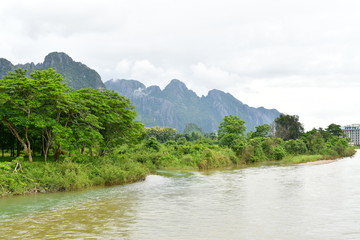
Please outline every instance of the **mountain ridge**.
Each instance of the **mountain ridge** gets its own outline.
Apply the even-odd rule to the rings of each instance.
[[[96,71],[90,68],[83,63],[74,61],[72,58],[65,53],[61,52],[52,52],[45,56],[44,61],[36,64],[32,62],[31,63],[19,64],[14,65],[8,60],[4,58],[0,58],[0,79],[10,71],[12,71],[17,68],[28,69],[29,74],[30,73],[36,70],[43,70],[51,68],[55,70],[59,73],[64,76],[64,82],[68,83],[68,86],[77,89],[89,87],[98,88],[105,88],[100,76]]]
[[[64,76],[64,82],[75,89],[91,87],[96,88],[107,88],[115,91],[131,100],[136,109],[138,116],[137,120],[141,121],[148,127],[156,126],[176,128],[180,132],[185,129],[186,124],[193,123],[201,127],[204,132],[216,132],[219,124],[225,115],[233,115],[238,116],[246,122],[247,130],[250,131],[254,130],[257,125],[266,124],[271,124],[281,113],[275,109],[267,109],[263,107],[256,108],[248,106],[230,94],[217,89],[210,90],[206,96],[199,96],[192,90],[187,87],[185,83],[177,79],[172,79],[166,87],[161,90],[159,86],[153,85],[148,87],[139,81],[122,79],[110,80],[105,83],[102,82],[100,76],[95,70],[91,69],[81,62],[76,62],[64,52],[53,52],[46,55],[42,63],[29,63],[13,65],[11,62],[4,58],[0,58],[0,79],[9,71],[19,68],[27,69],[31,72],[37,70],[41,70],[52,68]]]
[[[277,109],[267,109],[263,107],[254,108],[243,103],[232,95],[217,89],[210,90],[206,96],[199,97],[195,92],[188,88],[184,83],[177,79],[173,79],[162,91],[159,86],[154,85],[147,87],[138,80],[112,79],[104,83],[107,88],[115,91],[131,100],[135,106],[138,113],[138,120],[141,120],[145,125],[150,127],[155,126],[167,126],[176,128],[179,131],[183,131],[187,123],[194,123],[203,129],[204,132],[215,132],[219,124],[225,115],[236,115],[246,122],[247,130],[253,131],[257,125],[270,124],[281,114]]]

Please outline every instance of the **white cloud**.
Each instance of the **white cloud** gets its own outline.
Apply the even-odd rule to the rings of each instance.
[[[245,90],[247,87],[246,83],[245,78],[241,78],[238,74],[228,72],[218,67],[211,67],[207,66],[203,63],[199,63],[190,67],[191,71],[190,75],[188,77],[190,83],[191,83],[190,87],[194,89],[199,95],[206,95],[209,90],[216,89],[220,89],[224,91],[232,92],[235,86],[242,85],[242,90]]]
[[[157,85],[163,88],[173,79],[183,79],[184,75],[179,71],[172,68],[163,68],[155,65],[146,59],[141,60],[137,60],[121,59],[117,64],[112,74],[115,75],[110,78],[131,79],[137,80],[142,82],[148,86],[153,85]]]
[[[281,111],[300,115],[307,126],[319,126],[321,122],[325,124],[332,120],[359,122],[360,117],[356,113],[355,97],[360,89],[360,31],[358,27],[360,20],[359,12],[360,2],[353,0],[336,1],[314,0],[295,1],[289,0],[216,0],[212,1],[198,0],[169,1],[163,0],[94,0],[90,1],[80,0],[47,1],[43,0],[24,1],[16,0],[2,0],[0,11],[0,55],[14,63],[41,62],[46,54],[53,51],[62,51],[68,53],[74,60],[82,62],[98,71],[105,81],[111,78],[133,78],[141,81],[148,86],[155,84],[164,87],[172,78],[177,78],[201,95],[214,88],[229,92],[250,105],[277,108]]]

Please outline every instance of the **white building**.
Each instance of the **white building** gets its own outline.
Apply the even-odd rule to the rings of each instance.
[[[354,145],[360,145],[360,124],[353,124],[351,125],[343,126],[342,129],[346,137],[351,139]]]

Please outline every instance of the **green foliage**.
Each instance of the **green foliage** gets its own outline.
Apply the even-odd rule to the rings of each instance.
[[[263,125],[256,126],[256,130],[255,132],[251,132],[250,134],[250,138],[261,137],[265,137],[269,136],[271,128],[271,126],[267,124],[263,124]]]
[[[37,192],[48,192],[69,191],[81,189],[92,186],[103,185],[122,184],[137,181],[144,178],[149,171],[143,164],[134,161],[130,159],[123,159],[118,156],[107,156],[109,157],[85,159],[87,160],[76,161],[76,157],[71,159],[66,159],[61,162],[40,162],[28,163],[15,160],[12,162],[0,162],[0,196],[12,194],[21,194]]]
[[[246,128],[244,124],[246,123],[238,117],[236,116],[231,115],[228,115],[224,116],[224,121],[220,123],[218,132],[219,140],[219,144],[220,146],[224,146],[232,149],[239,154],[242,150],[244,145],[245,140],[243,136],[246,129]]]
[[[152,149],[156,151],[159,151],[161,146],[160,145],[160,144],[155,137],[152,137],[148,138],[145,142],[145,146],[150,149]]]
[[[294,140],[293,139],[286,141],[283,145],[287,153],[292,154],[303,154],[307,152],[308,150],[306,145],[302,139],[298,139]]]
[[[185,125],[184,133],[190,134],[193,133],[197,133],[201,135],[203,134],[202,130],[197,124],[193,123],[189,123]]]
[[[284,148],[281,146],[278,146],[274,147],[272,155],[272,158],[275,160],[281,160],[286,156],[286,152]]]
[[[348,147],[348,141],[344,138],[336,136],[334,136],[330,138],[326,145],[327,145],[327,149],[330,149],[336,152],[336,154],[340,156],[345,154],[345,152]]]
[[[223,122],[221,122],[219,126],[218,133],[219,139],[221,139],[224,135],[229,134],[234,134],[243,136],[245,131],[246,131],[245,123],[246,122],[242,120],[237,116],[231,115],[227,115],[225,116],[224,117]]]
[[[225,146],[231,148],[235,145],[236,145],[236,140],[240,139],[242,137],[234,133],[228,133],[230,134],[225,134],[220,138],[219,143],[220,146]]]
[[[319,154],[325,147],[325,140],[320,132],[314,129],[315,130],[310,131],[305,134],[303,138],[305,143],[306,143],[308,149],[311,154]]]
[[[147,137],[148,135],[149,139],[151,137],[155,137],[159,142],[163,143],[170,140],[175,140],[176,134],[176,129],[169,127],[162,127],[154,126],[156,127],[146,128]]]
[[[185,137],[181,137],[178,139],[177,140],[176,142],[178,143],[176,144],[183,145],[187,144],[187,141]]]
[[[288,115],[282,114],[277,118],[275,120],[275,136],[283,139],[284,140],[296,139],[300,137],[301,137],[304,132],[304,129],[302,125],[299,121],[299,117],[295,115]]]
[[[31,162],[32,158],[34,142],[40,143],[36,150],[41,151],[46,160],[52,149],[55,160],[58,160],[60,155],[66,153],[85,153],[85,148],[93,156],[95,148],[97,155],[103,155],[112,148],[120,144],[131,143],[136,143],[143,139],[145,135],[143,124],[134,121],[136,116],[134,109],[129,100],[111,91],[100,89],[82,89],[76,91],[67,87],[63,82],[63,77],[52,69],[32,72],[28,78],[26,70],[17,69],[13,72],[9,72],[0,82],[0,117],[1,121],[0,130],[5,126],[21,145]],[[0,138],[0,146],[6,144],[6,141]]]
[[[343,137],[344,135],[343,130],[342,132],[341,126],[333,123],[331,124],[326,128],[326,132],[331,136]]]
[[[236,162],[236,158],[233,153],[229,151],[220,153],[213,150],[206,150],[201,161],[198,164],[199,169],[220,168],[218,167],[230,166]]]

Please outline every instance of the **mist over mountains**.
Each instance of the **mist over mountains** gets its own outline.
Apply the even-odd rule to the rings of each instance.
[[[64,53],[58,52],[53,52],[46,56],[43,63],[27,63],[14,65],[6,59],[0,57],[0,80],[8,71],[12,71],[17,68],[27,69],[31,72],[37,70],[41,70],[52,68],[64,76],[64,82],[67,82],[70,87],[77,89],[90,87],[97,88],[106,88],[115,91],[131,100],[135,107],[138,114],[138,120],[142,121],[147,127],[158,126],[164,127],[166,126],[175,128],[181,133],[184,129],[186,124],[193,123],[197,125],[205,132],[215,132],[224,116],[229,114],[239,116],[242,120],[246,121],[247,130],[250,131],[254,130],[256,126],[263,124],[271,124],[281,113],[275,109],[267,109],[262,107],[256,108],[248,106],[228,93],[216,89],[209,91],[207,95],[199,97],[195,92],[187,88],[185,84],[179,80],[174,79],[162,90],[157,86],[151,86],[147,87],[139,81],[122,79],[112,80],[103,83],[99,74],[94,70],[79,62],[75,62],[71,57]]]

